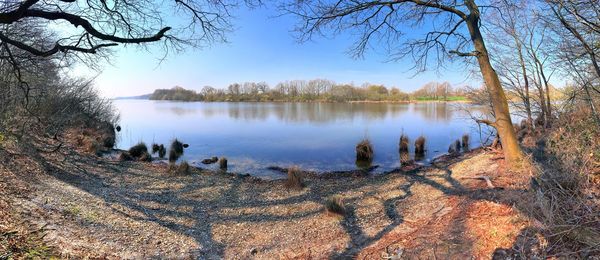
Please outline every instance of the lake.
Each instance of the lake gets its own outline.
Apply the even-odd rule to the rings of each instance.
[[[179,102],[139,100],[115,100],[114,103],[121,116],[120,124],[123,130],[118,135],[117,148],[126,149],[141,141],[149,146],[154,142],[168,145],[175,138],[190,145],[182,158],[203,167],[217,169],[217,165],[203,165],[198,162],[211,156],[228,157],[230,172],[246,173],[265,178],[280,178],[281,174],[265,169],[269,166],[289,167],[298,166],[305,170],[324,171],[355,170],[355,145],[366,137],[372,142],[376,154],[372,164],[380,166],[374,172],[384,172],[400,166],[398,147],[399,138],[402,131],[410,137],[412,158],[414,140],[421,135],[425,136],[427,153],[422,163],[427,164],[434,158],[446,153],[450,144],[464,134],[470,134],[470,147],[477,147],[482,143],[477,125],[469,117],[467,111],[480,111],[479,107],[467,104],[435,102],[427,103],[232,103]]]

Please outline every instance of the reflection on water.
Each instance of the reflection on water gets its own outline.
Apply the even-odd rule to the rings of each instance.
[[[114,102],[120,112],[123,130],[118,144],[120,148],[127,148],[141,140],[149,144],[154,142],[167,144],[175,137],[191,145],[184,155],[185,160],[196,161],[213,156],[226,156],[229,160],[229,170],[239,172],[247,172],[257,175],[272,175],[265,168],[272,165],[283,166],[297,165],[303,168],[321,171],[355,169],[355,144],[367,136],[373,144],[376,155],[372,165],[379,165],[378,171],[386,171],[399,166],[398,140],[402,130],[410,137],[412,159],[414,140],[421,134],[427,137],[425,162],[445,152],[449,144],[468,132],[471,136],[471,146],[478,146],[479,142],[473,122],[467,119],[466,112],[456,109],[453,104],[435,103],[395,104],[391,103],[196,103],[139,100],[118,100]]]

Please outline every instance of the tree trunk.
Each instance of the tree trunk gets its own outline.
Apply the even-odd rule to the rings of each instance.
[[[532,117],[531,106],[529,88],[529,81],[527,73],[526,65],[525,64],[522,50],[522,46],[519,40],[515,35],[515,39],[517,46],[518,50],[518,54],[524,80],[525,96],[525,100],[524,100],[527,117],[527,122],[529,127],[533,127],[533,119]]]
[[[495,121],[494,125],[499,135],[506,161],[512,169],[518,168],[522,160],[522,154],[513,126],[506,97],[498,76],[496,72],[491,65],[488,53],[479,27],[480,15],[478,7],[473,0],[464,0],[470,12],[466,21],[471,37],[472,41],[477,52],[477,58],[482,75],[488,91],[490,93],[495,115]]]

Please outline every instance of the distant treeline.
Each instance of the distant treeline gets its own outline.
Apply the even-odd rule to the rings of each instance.
[[[282,82],[271,88],[266,82],[248,82],[240,84],[236,83],[229,85],[227,89],[219,89],[208,86],[203,87],[200,92],[186,89],[177,86],[171,89],[158,89],[150,96],[151,100],[203,101],[295,101],[299,102],[314,101],[344,102],[349,101],[406,101],[421,100],[426,101],[431,100],[450,101],[467,100],[465,88],[454,88],[447,82],[440,83],[432,82],[426,84],[418,90],[408,93],[396,88],[387,88],[382,85],[364,84],[360,87],[349,84],[337,84],[329,80],[316,79],[308,81],[300,80]]]

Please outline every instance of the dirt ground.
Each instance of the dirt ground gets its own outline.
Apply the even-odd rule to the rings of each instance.
[[[281,181],[263,181],[248,177],[244,178],[222,173],[197,170],[188,175],[172,175],[165,166],[136,162],[122,162],[81,155],[75,152],[43,153],[37,159],[0,150],[2,161],[0,167],[2,212],[16,220],[18,224],[43,233],[43,240],[57,257],[66,258],[148,259],[157,258],[239,259],[484,259],[508,257],[520,235],[535,225],[520,204],[527,196],[529,176],[506,173],[499,154],[480,150],[419,170],[394,172],[385,175],[332,178],[306,177],[306,188],[300,191],[287,190]],[[342,196],[347,212],[344,216],[329,214],[323,209],[325,200],[334,195]],[[488,176],[494,187],[489,186],[478,176]],[[0,224],[1,229],[11,228]]]

